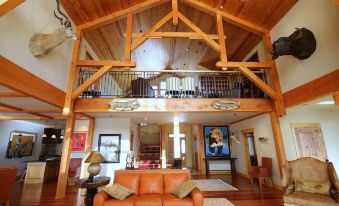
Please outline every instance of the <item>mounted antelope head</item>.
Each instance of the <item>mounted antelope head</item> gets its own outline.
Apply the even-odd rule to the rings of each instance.
[[[30,39],[29,43],[29,47],[32,53],[35,57],[41,56],[46,54],[54,48],[61,44],[62,43],[67,39],[79,40],[78,39],[78,37],[74,31],[73,31],[71,22],[69,18],[60,10],[60,3],[56,0],[57,4],[57,11],[61,16],[60,18],[57,14],[55,10],[54,12],[54,16],[60,21],[61,27],[53,32],[48,34],[38,33],[33,34],[33,35]]]

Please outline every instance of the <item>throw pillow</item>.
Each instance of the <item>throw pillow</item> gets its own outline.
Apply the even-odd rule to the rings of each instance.
[[[316,182],[300,180],[296,180],[295,183],[295,191],[307,192],[316,194],[329,195],[330,195],[329,191],[331,186],[331,182],[330,181],[320,182]]]
[[[123,200],[125,199],[133,193],[133,191],[125,187],[118,184],[113,184],[112,186],[106,187],[103,189],[107,194],[116,199]]]
[[[190,180],[183,182],[183,183],[176,187],[174,191],[171,193],[173,194],[177,196],[177,197],[182,199],[183,198],[190,194],[197,186],[197,183],[195,181]]]

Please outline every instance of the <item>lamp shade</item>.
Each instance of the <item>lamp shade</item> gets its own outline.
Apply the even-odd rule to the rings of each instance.
[[[100,163],[106,161],[105,159],[100,152],[96,151],[92,151],[88,157],[86,158],[85,163]]]

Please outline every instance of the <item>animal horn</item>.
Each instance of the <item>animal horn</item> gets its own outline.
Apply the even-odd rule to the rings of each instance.
[[[54,10],[54,15],[60,22],[62,26],[64,23],[64,19],[58,16],[57,15],[55,11]]]
[[[66,20],[70,20],[69,19],[66,14],[63,13],[60,8],[60,4],[58,0],[56,0],[57,4],[57,9],[60,15],[61,14]]]

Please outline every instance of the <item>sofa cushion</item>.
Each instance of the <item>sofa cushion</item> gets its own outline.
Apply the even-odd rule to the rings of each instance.
[[[159,194],[145,194],[141,195],[138,195],[135,200],[134,205],[135,206],[162,206],[162,196]]]
[[[103,190],[112,197],[116,199],[123,200],[125,199],[132,194],[133,194],[133,191],[126,187],[122,186],[118,184],[113,184],[113,185],[106,187]]]
[[[172,193],[178,197],[179,198],[183,198],[190,194],[197,186],[197,183],[195,181],[189,180],[190,181],[186,181],[175,188],[175,189]]]
[[[297,179],[296,181],[295,179],[295,191],[300,192],[306,192],[318,194],[325,195],[330,195],[329,190],[331,186],[331,182],[329,181],[321,182],[305,181]]]
[[[139,186],[140,174],[136,174],[128,173],[129,174],[123,173],[116,173],[115,175],[115,179],[114,183],[118,184],[127,188],[133,191],[133,194],[139,194]]]
[[[189,177],[187,173],[171,173],[167,174],[164,174],[164,179],[165,193],[172,193],[175,189],[178,186],[189,179]]]
[[[139,194],[163,194],[163,174],[157,173],[145,173],[147,174],[142,174],[140,178],[140,183]]]
[[[304,192],[293,192],[283,197],[284,203],[296,204],[297,205],[306,206],[310,205],[315,206],[338,206],[339,204],[333,199],[329,196],[317,194],[310,193]]]
[[[112,198],[104,202],[105,203],[101,206],[134,206],[134,202],[136,198],[136,195],[132,195],[127,198],[123,200],[113,199]]]
[[[189,197],[188,197],[181,199],[172,194],[165,194],[162,196],[163,202],[163,206],[193,206],[193,200]]]

